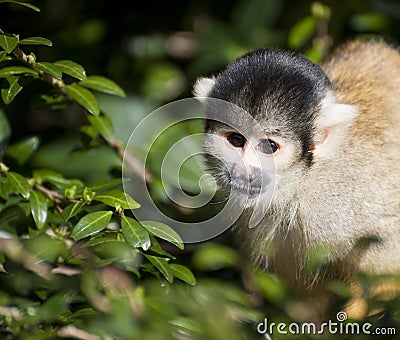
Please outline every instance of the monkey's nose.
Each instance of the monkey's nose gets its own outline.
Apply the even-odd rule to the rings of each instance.
[[[232,172],[232,177],[238,179],[239,179],[250,184],[255,182],[261,177],[262,173],[261,169],[257,167],[249,165],[245,167],[241,166],[237,166],[233,167]]]
[[[252,183],[257,180],[257,179],[261,177],[261,169],[257,167],[249,166],[246,169],[247,171],[249,182]]]

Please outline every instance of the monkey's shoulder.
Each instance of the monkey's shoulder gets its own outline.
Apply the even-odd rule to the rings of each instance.
[[[361,86],[367,89],[372,89],[377,86],[390,85],[386,82],[390,79],[392,84],[392,82],[400,83],[400,54],[398,50],[387,43],[383,41],[363,41],[355,40],[338,47],[326,61],[321,65],[324,70],[333,84],[339,87],[344,86]]]

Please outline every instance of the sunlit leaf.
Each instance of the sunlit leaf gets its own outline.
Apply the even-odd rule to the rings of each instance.
[[[99,115],[100,109],[97,101],[93,94],[88,90],[76,84],[73,84],[65,86],[65,88],[69,96],[86,109],[91,113],[94,115]]]
[[[145,254],[144,255],[153,266],[160,271],[162,275],[166,278],[168,282],[172,283],[174,275],[170,266],[165,258],[158,257]]]
[[[72,61],[68,60],[59,60],[61,61],[56,61],[54,64],[64,73],[68,75],[77,79],[82,80],[86,79],[86,73],[83,67],[80,65]]]
[[[8,66],[10,67],[5,67],[1,69],[0,70],[0,78],[3,78],[15,75],[23,74],[27,74],[35,76],[37,76],[37,72],[34,70],[27,67],[21,66]]]
[[[51,46],[53,45],[51,41],[49,39],[41,37],[27,37],[29,38],[25,38],[19,41],[20,44],[25,45],[40,45]]]
[[[312,37],[315,32],[317,23],[316,18],[312,16],[309,16],[304,18],[297,23],[293,26],[289,33],[288,40],[288,45],[292,48],[297,49],[301,47]]]
[[[96,129],[99,134],[107,140],[112,141],[114,138],[114,131],[113,127],[112,122],[108,116],[104,115],[100,116],[89,116],[87,117],[91,125]]]
[[[1,89],[1,95],[3,102],[7,105],[11,103],[16,96],[22,89],[22,87],[19,82],[19,77],[14,77],[16,78],[10,78],[9,81],[9,86],[10,87]]]
[[[8,56],[6,51],[0,51],[0,62],[8,60],[9,60],[13,59],[9,56]]]
[[[170,267],[172,270],[174,276],[183,281],[191,285],[195,285],[196,284],[196,280],[192,272],[186,267],[182,265],[176,264],[171,264]]]
[[[129,195],[120,190],[112,190],[94,196],[94,200],[102,202],[112,207],[116,207],[119,206],[124,209],[136,209],[140,207],[140,204],[138,203]]]
[[[122,97],[125,97],[125,93],[122,88],[117,85],[116,83],[109,79],[101,76],[90,76],[85,80],[81,81],[79,84],[83,86],[97,91],[115,95]]]
[[[191,333],[200,334],[204,333],[204,329],[202,328],[201,323],[188,317],[179,317],[179,318],[169,321],[169,323],[177,328],[177,329],[186,333],[187,332]]]
[[[150,247],[151,243],[148,232],[141,226],[139,222],[134,219],[129,217],[123,216],[121,220],[122,233],[129,244],[136,248],[140,246],[143,250],[147,250]]]
[[[34,67],[40,71],[41,71],[54,77],[58,79],[61,79],[62,77],[62,73],[58,67],[55,64],[47,62],[39,62],[34,64]]]
[[[19,193],[26,199],[28,199],[30,195],[30,187],[29,183],[26,178],[17,173],[11,171],[7,173],[7,177],[10,183],[18,193]]]
[[[170,227],[162,223],[153,221],[140,221],[141,224],[153,235],[170,242],[175,245],[180,249],[184,249],[184,245],[182,240],[178,233]]]
[[[111,218],[112,212],[110,211],[101,211],[97,212],[90,213],[81,218],[77,224],[74,228],[71,234],[72,238],[77,241],[81,239],[94,234],[106,228]]]
[[[62,213],[62,217],[66,220],[68,220],[78,214],[85,205],[85,202],[81,201],[80,201],[73,204],[68,205],[63,211]]]
[[[1,34],[0,35],[0,47],[2,47],[6,53],[11,53],[18,44],[18,37],[9,35]]]
[[[24,164],[38,147],[40,143],[39,138],[35,136],[33,136],[25,139],[8,147],[6,151],[7,155],[11,157],[16,160],[20,165]]]
[[[40,12],[40,8],[37,7],[28,2],[21,1],[15,0],[0,0],[0,3],[4,3],[6,2],[15,4],[19,5],[24,6],[38,12]]]
[[[108,190],[117,186],[120,186],[123,182],[121,178],[111,178],[113,179],[109,179],[100,181],[93,183],[88,186],[92,191],[99,193],[103,191]]]
[[[30,199],[29,199],[31,207],[31,212],[36,225],[38,230],[42,229],[46,221],[48,212],[48,208],[47,204],[46,199],[42,193],[38,191],[32,189],[31,194]]]
[[[193,260],[196,267],[204,271],[207,270],[217,270],[222,268],[231,267],[236,265],[238,261],[238,254],[232,249],[226,246],[216,243],[209,243],[201,246],[197,249],[193,257]]]
[[[48,182],[52,184],[61,189],[65,189],[74,185],[78,187],[82,187],[84,185],[83,184],[80,180],[76,179],[70,179],[66,178],[61,174],[57,172],[47,169],[38,169],[33,171],[33,178],[34,178],[36,182],[40,183],[44,182]]]
[[[265,297],[270,301],[274,303],[279,306],[284,305],[285,300],[288,298],[287,289],[284,284],[285,283],[280,282],[269,274],[265,272],[260,271],[254,276],[254,280],[259,290],[263,295]]]

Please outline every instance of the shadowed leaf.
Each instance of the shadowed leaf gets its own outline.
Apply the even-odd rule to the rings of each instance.
[[[27,37],[29,38],[25,38],[19,41],[20,44],[25,45],[40,45],[51,46],[53,45],[51,41],[49,39],[41,37]]]

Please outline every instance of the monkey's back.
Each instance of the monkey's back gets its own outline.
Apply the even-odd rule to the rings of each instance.
[[[359,268],[372,272],[397,272],[400,268],[400,264],[392,259],[400,258],[400,67],[400,52],[383,42],[367,42],[353,41],[336,50],[329,59],[321,65],[335,87],[337,98],[339,102],[356,106],[359,114],[349,129],[346,140],[338,157],[338,164],[346,168],[343,172],[338,166],[337,173],[340,181],[341,175],[349,181],[348,203],[352,201],[354,207],[352,211],[344,209],[345,213],[354,215],[354,231],[359,230],[360,234],[375,236],[385,241],[380,246],[372,247],[360,258]]]
[[[358,108],[360,114],[353,127],[352,133],[357,134],[357,138],[372,138],[376,141],[378,137],[385,137],[388,131],[395,129],[400,133],[400,52],[381,41],[369,42],[353,41],[337,49],[326,62],[321,65],[335,87],[337,98],[342,103],[354,105]]]

